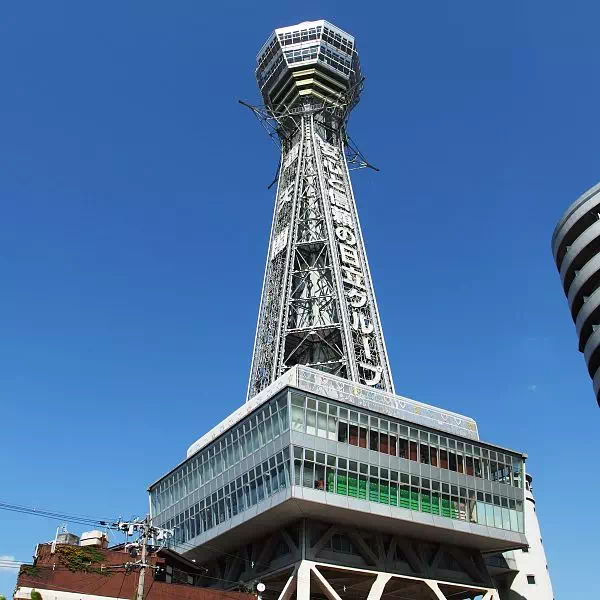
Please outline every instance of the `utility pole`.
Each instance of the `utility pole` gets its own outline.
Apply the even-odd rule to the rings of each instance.
[[[143,527],[142,538],[141,561],[141,567],[138,580],[137,596],[137,600],[143,600],[144,594],[145,575],[147,566],[146,560],[147,554],[147,546],[148,540],[149,522],[148,524],[149,517],[146,517],[145,521],[147,526]]]
[[[159,528],[152,525],[151,517],[148,515],[143,519],[137,519],[126,522],[119,521],[113,524],[114,527],[124,532],[129,536],[136,532],[140,535],[136,542],[130,544],[126,544],[126,548],[131,552],[133,550],[132,556],[137,556],[137,549],[141,550],[140,560],[130,566],[140,568],[136,597],[135,600],[144,600],[144,590],[146,569],[152,566],[147,563],[149,540],[151,538],[157,541],[161,547],[172,534],[171,530]]]

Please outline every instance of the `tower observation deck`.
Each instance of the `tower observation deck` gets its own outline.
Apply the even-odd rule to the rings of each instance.
[[[258,53],[256,75],[264,103],[263,115],[270,120],[281,147],[278,183],[247,397],[249,400],[296,364],[304,365],[387,392],[394,391],[383,335],[350,179],[346,153],[348,115],[359,100],[363,80],[354,38],[328,22],[321,20],[275,30]]]

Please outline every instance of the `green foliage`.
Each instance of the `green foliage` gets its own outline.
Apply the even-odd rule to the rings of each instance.
[[[6,597],[4,595],[0,594],[0,600],[6,600]]]
[[[20,570],[20,574],[23,575],[36,578],[41,576],[40,570],[37,566],[33,565],[22,565]]]
[[[40,593],[34,589],[32,589],[31,594],[31,600],[42,600],[42,597]]]
[[[108,575],[108,571],[103,571],[99,566],[105,559],[104,553],[96,547],[90,546],[83,547],[67,545],[60,545],[56,547],[56,552],[59,560],[70,572],[82,572]]]

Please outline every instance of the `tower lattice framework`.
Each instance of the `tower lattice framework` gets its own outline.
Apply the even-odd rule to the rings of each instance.
[[[266,103],[264,107],[252,107],[261,120],[277,136],[281,149],[277,189],[248,390],[248,399],[254,396],[294,365],[303,364],[363,384],[393,392],[393,383],[349,174],[347,152],[353,162],[361,162],[360,154],[348,147],[346,128],[348,114],[358,101],[362,80],[353,38],[324,21],[298,25],[299,41],[286,42],[289,28],[275,31],[261,51],[257,76]],[[338,57],[338,72],[320,57],[328,58],[326,52]],[[332,50],[336,34],[347,41],[335,55]],[[295,49],[298,44],[309,59],[293,62]]]

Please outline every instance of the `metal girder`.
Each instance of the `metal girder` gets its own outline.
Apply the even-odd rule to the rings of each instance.
[[[307,105],[277,116],[268,110],[251,107],[263,123],[271,123],[271,133],[279,135],[281,154],[277,191],[255,341],[247,398],[251,398],[296,364],[303,364],[376,388],[393,392],[393,383],[348,170],[347,157],[344,150],[348,141],[345,131],[345,122],[337,109]],[[289,123],[290,118],[295,124],[293,132],[288,125],[282,135],[282,123]],[[353,157],[363,156],[354,148]]]
[[[429,578],[404,576],[379,570],[370,570],[344,566],[333,566],[314,561],[302,560],[296,566],[280,593],[272,597],[278,600],[290,600],[295,590],[297,600],[309,600],[320,592],[329,600],[341,600],[349,594],[351,589],[355,587],[355,596],[363,597],[363,590],[368,590],[366,600],[451,600],[455,598],[469,598],[480,597],[484,600],[499,600],[496,588],[466,584],[447,582]],[[347,584],[340,585],[339,581],[347,581]],[[338,576],[345,576],[341,580]],[[312,587],[316,583],[316,590]]]
[[[352,565],[359,568],[423,579],[442,581],[449,577],[473,586],[491,587],[492,581],[477,550],[441,543],[405,538],[396,535],[364,530],[337,524],[304,519],[264,537],[260,537],[204,564],[207,571],[207,584],[211,584],[220,579],[239,581],[249,581],[259,576],[268,578],[285,566],[290,568],[300,560],[305,559],[335,568],[341,565]]]

